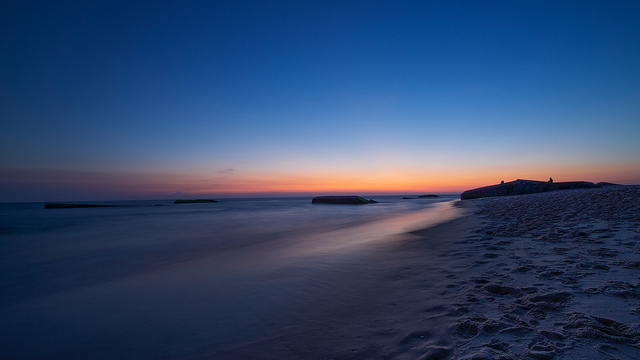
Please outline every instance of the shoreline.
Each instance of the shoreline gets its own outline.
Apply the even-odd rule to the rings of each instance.
[[[457,256],[456,250],[460,243],[469,243],[464,237],[474,220],[465,215],[421,229],[389,237],[386,243],[376,245],[376,249],[355,265],[351,266],[351,271],[358,274],[358,283],[351,278],[344,281],[336,280],[334,291],[321,294],[313,303],[298,304],[292,315],[284,313],[272,324],[273,328],[262,336],[247,339],[239,343],[218,344],[181,358],[190,360],[211,358],[224,359],[250,358],[271,359],[361,359],[384,358],[391,359],[420,358],[445,359],[453,353],[455,342],[451,329],[456,318],[443,303],[454,300],[458,294],[450,289],[452,268],[461,268],[467,259]],[[289,306],[295,306],[294,300]]]
[[[221,359],[244,358],[368,359],[372,358],[477,359],[632,359],[640,357],[640,311],[639,300],[640,249],[640,186],[625,186],[596,189],[565,190],[547,193],[461,201],[457,204],[467,212],[462,217],[431,227],[410,232],[390,243],[378,257],[368,260],[356,270],[366,274],[358,284],[344,284],[340,298],[326,307],[307,304],[298,310],[311,315],[297,323],[286,322],[285,328],[275,327],[269,335],[225,347],[203,349],[183,359],[205,359],[214,354]]]

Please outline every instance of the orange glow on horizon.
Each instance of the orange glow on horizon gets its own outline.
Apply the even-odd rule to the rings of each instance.
[[[243,170],[237,170],[230,173],[189,171],[161,172],[78,172],[58,170],[26,170],[7,173],[7,181],[15,184],[16,190],[21,186],[43,189],[56,194],[60,198],[73,199],[79,196],[85,198],[141,198],[157,199],[181,196],[241,196],[255,194],[260,196],[307,195],[321,195],[340,194],[351,195],[449,193],[460,193],[466,190],[515,180],[519,178],[545,181],[552,177],[556,182],[581,180],[595,182],[604,181],[625,184],[640,184],[640,164],[629,164],[625,167],[617,165],[605,166],[545,167],[515,168],[505,166],[425,169],[421,168],[393,168],[364,171],[357,170],[345,171],[278,171],[271,172]]]
[[[524,171],[517,169],[512,171],[452,171],[431,173],[427,171],[391,171],[381,174],[356,174],[352,173],[342,174],[268,174],[234,175],[214,185],[197,185],[187,180],[182,185],[184,193],[217,194],[231,195],[237,193],[245,194],[258,193],[275,193],[280,194],[311,193],[326,194],[330,193],[377,194],[390,193],[388,194],[436,192],[460,192],[479,187],[516,180],[517,178],[545,181],[551,176],[556,181],[571,181],[580,180],[597,182],[602,181],[614,181],[618,173],[614,171],[590,174],[589,172],[579,171],[571,172],[558,169],[536,170]],[[167,186],[166,192],[177,187],[175,186]]]
[[[361,172],[355,171],[339,173],[323,172],[313,172],[299,173],[293,172],[236,174],[224,178],[214,184],[203,184],[199,186],[185,178],[182,184],[188,193],[217,194],[230,195],[236,193],[250,194],[255,193],[275,193],[279,194],[312,193],[325,194],[329,193],[380,194],[387,193],[391,194],[436,192],[460,192],[479,187],[520,179],[547,181],[551,176],[556,181],[588,181],[597,182],[604,181],[624,183],[625,177],[629,179],[640,178],[640,166],[625,167],[612,165],[597,168],[576,166],[572,168],[557,166],[551,166],[535,168],[511,168],[496,166],[489,168],[485,167],[434,169],[430,170],[401,168],[382,171]]]

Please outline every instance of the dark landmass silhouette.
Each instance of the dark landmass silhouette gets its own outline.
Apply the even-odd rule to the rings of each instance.
[[[45,203],[44,209],[58,209],[79,208],[85,208],[106,207],[121,207],[118,205],[112,205],[90,204],[83,204],[63,203]]]
[[[218,202],[216,200],[206,199],[195,199],[191,200],[176,200],[175,199],[174,204],[182,204],[201,203],[214,203]]]
[[[320,196],[312,199],[312,203],[333,204],[366,204],[377,203],[376,201],[368,199],[363,198],[359,196]]]
[[[440,196],[433,194],[428,194],[426,195],[420,195],[416,197],[403,197],[403,199],[411,199],[428,198],[436,198]]]
[[[606,183],[595,184],[591,182],[582,181],[566,182],[553,182],[550,178],[550,181],[541,181],[517,179],[517,180],[505,183],[483,187],[465,191],[461,195],[462,200],[488,197],[503,196],[519,195],[546,192],[551,191],[575,189],[596,188],[603,187],[599,184],[603,184],[614,185]]]

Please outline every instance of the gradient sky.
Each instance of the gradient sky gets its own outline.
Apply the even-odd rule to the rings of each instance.
[[[9,1],[0,5],[0,202],[164,198],[192,195],[222,196],[255,194],[408,193],[457,191],[519,178],[640,183],[640,1],[86,1]]]

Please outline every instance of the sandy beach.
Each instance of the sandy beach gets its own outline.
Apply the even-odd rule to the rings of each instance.
[[[599,189],[573,190],[518,196],[477,199],[456,203],[465,213],[459,219],[399,237],[381,250],[376,259],[367,259],[355,270],[362,275],[360,284],[351,283],[322,299],[321,303],[307,304],[293,313],[306,314],[299,321],[283,320],[260,338],[234,344],[225,349],[207,349],[188,358],[199,359],[215,354],[222,358],[406,359],[640,359],[640,291],[636,290],[640,283],[640,186],[613,187]]]
[[[561,191],[520,196],[480,199],[462,203],[483,222],[475,231],[481,259],[475,259],[468,265],[468,277],[461,281],[460,296],[467,314],[460,316],[456,322],[456,345],[455,358],[492,359],[530,358],[539,359],[640,359],[640,307],[638,287],[640,283],[640,186],[612,186],[598,189]]]

